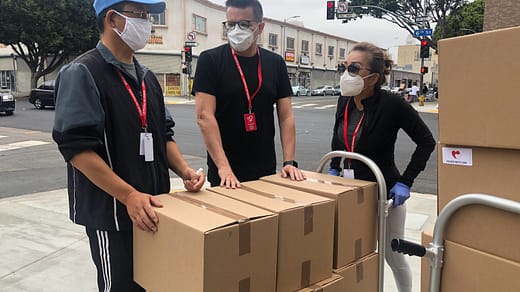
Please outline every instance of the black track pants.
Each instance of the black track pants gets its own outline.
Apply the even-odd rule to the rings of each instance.
[[[133,281],[133,246],[132,231],[107,231],[95,230],[87,228],[86,232],[89,238],[91,253],[92,257],[97,269],[97,277],[98,287],[100,292],[141,292],[146,291]]]

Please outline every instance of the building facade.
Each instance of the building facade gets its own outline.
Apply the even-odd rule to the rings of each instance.
[[[483,30],[486,31],[516,26],[520,26],[520,1],[516,0],[485,0],[485,8]]]
[[[417,45],[404,45],[398,47],[398,51],[397,70],[402,71],[415,72],[415,79],[408,79],[405,87],[410,87],[415,82],[420,83],[420,74],[416,74],[422,71],[421,70],[420,45],[416,44]],[[430,57],[424,59],[424,66],[428,68],[428,73],[423,75],[423,84],[427,84],[428,88],[437,87],[438,83],[438,56],[433,49],[430,48]]]
[[[201,52],[227,42],[227,37],[222,22],[226,20],[226,8],[207,0],[166,0],[166,12],[152,15],[153,27],[152,34],[145,48],[136,53],[137,59],[156,73],[165,94],[170,96],[181,95],[189,95],[191,82],[190,77],[194,75],[197,59]],[[293,17],[283,20],[272,19],[265,17],[265,27],[258,40],[259,46],[277,53],[284,57],[292,85],[302,85],[310,89],[322,85],[329,85],[333,86],[339,84],[340,75],[337,71],[337,65],[345,61],[346,55],[349,50],[356,42],[345,38],[306,28]],[[16,59],[9,48],[0,48],[0,80],[12,89],[21,92],[28,93],[30,89],[30,72],[21,58]],[[193,61],[189,64],[184,63],[184,47],[186,41],[197,43],[192,49]],[[56,78],[56,71],[40,80]],[[183,75],[183,68],[190,73]]]

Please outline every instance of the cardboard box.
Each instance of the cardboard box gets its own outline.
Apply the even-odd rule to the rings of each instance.
[[[438,198],[439,210],[450,201],[454,198],[462,194],[471,193],[480,193],[489,194],[516,201],[520,201],[520,150],[515,150],[461,146],[459,145],[453,146],[444,144],[440,144],[438,154]]]
[[[511,57],[512,52],[516,52],[520,46],[520,27],[511,28],[440,40],[439,45],[439,97],[439,142],[446,144],[501,148],[520,149],[520,116],[517,111],[520,106],[520,97],[518,91],[513,89],[514,85],[520,84],[520,75],[517,71],[520,66],[520,59]]]
[[[376,252],[342,268],[333,271],[343,277],[340,291],[372,292],[376,292],[378,289],[379,274],[378,276],[379,256]]]
[[[327,197],[336,200],[335,236],[334,241],[334,268],[340,268],[375,251],[377,242],[377,187],[376,183],[358,180],[354,180],[341,177],[337,177],[319,173],[304,171],[307,180],[298,182],[282,177],[278,174],[260,178],[262,180],[304,191]]]
[[[134,228],[134,280],[148,291],[154,292],[169,291],[217,292],[224,291],[255,291],[259,292],[274,291],[277,248],[278,216],[269,211],[206,191],[195,193],[182,192],[171,195],[159,195],[164,207],[154,209],[159,217],[159,230],[154,235]]]
[[[448,202],[461,195],[471,193],[487,194],[512,200],[520,201],[520,150],[514,150],[483,148],[451,147],[442,144],[439,149],[438,172],[438,208],[440,212]],[[459,210],[450,220],[446,230],[446,238],[451,241],[508,259],[520,262],[520,215],[480,205],[470,205]],[[452,151],[457,153],[458,160],[453,162],[447,161],[447,157],[453,160]],[[467,160],[463,157],[472,157]]]
[[[444,265],[442,270],[440,291],[475,292],[502,291],[507,292],[520,291],[520,263],[492,255],[460,244],[445,240],[444,242],[445,248],[444,261]],[[426,292],[429,288],[429,265],[426,258],[422,258],[421,292]],[[428,235],[423,232],[423,242],[431,242],[432,238],[431,231]],[[425,267],[426,263],[428,272],[425,276]]]
[[[240,189],[229,189],[218,187],[210,188],[209,190],[268,210],[279,215],[277,278],[277,292],[294,291],[331,277],[332,273],[332,266],[335,202],[327,198],[262,181],[243,182]]]
[[[298,292],[344,292],[346,291],[341,289],[342,285],[343,277],[339,275],[335,274],[333,274],[330,278],[323,280],[315,284],[305,288],[297,291]]]

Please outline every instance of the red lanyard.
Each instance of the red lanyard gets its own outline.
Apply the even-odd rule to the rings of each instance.
[[[354,152],[355,142],[358,133],[364,118],[364,111],[353,133],[351,145],[349,145],[348,141],[348,137],[347,133],[348,129],[348,106],[350,102],[351,98],[352,97],[350,97],[347,102],[346,109],[345,107],[344,122],[344,128],[343,135],[345,144],[347,151],[352,152]]]
[[[256,96],[259,92],[262,85],[263,80],[262,73],[262,68],[261,63],[260,52],[258,48],[257,47],[258,61],[258,86],[255,92],[251,95],[244,75],[237,57],[235,50],[231,48],[232,55],[242,80],[248,102],[248,107],[249,113],[251,113],[252,105],[252,101]]]
[[[141,120],[141,123],[142,129],[146,129],[147,125],[147,121],[146,117],[147,113],[147,107],[146,88],[145,83],[143,78],[142,83],[142,108],[139,104],[137,99],[130,86],[122,74],[119,69],[115,68],[119,76],[133,100]]]

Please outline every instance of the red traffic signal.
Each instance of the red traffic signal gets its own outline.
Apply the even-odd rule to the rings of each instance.
[[[327,1],[327,5],[326,18],[327,20],[331,20],[335,19],[335,1]]]
[[[185,55],[185,61],[188,62],[192,62],[192,47],[190,46],[186,46],[184,47]]]
[[[424,66],[420,69],[421,74],[423,74],[423,75],[428,73],[428,67]]]
[[[428,41],[426,39],[422,39],[421,41],[420,52],[420,58],[428,58],[430,57],[429,46]]]

